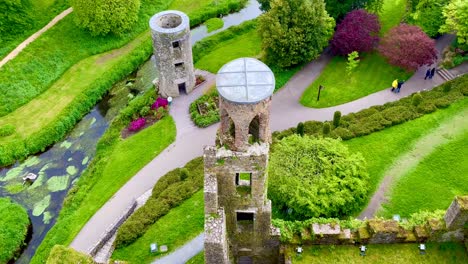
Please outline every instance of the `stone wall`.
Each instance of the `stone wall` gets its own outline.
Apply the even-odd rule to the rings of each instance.
[[[226,234],[226,229],[225,214],[223,209],[219,209],[216,213],[212,213],[205,216],[205,238],[204,242],[205,256],[205,263],[209,263],[226,264],[230,263],[228,253],[228,248]]]

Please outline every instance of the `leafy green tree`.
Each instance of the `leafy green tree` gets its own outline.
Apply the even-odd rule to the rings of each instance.
[[[468,47],[468,1],[462,0],[452,0],[448,5],[444,7],[442,13],[445,19],[445,24],[441,26],[440,31],[442,33],[456,33],[457,35],[458,43],[462,45],[466,51]]]
[[[256,0],[258,1],[260,5],[260,9],[263,11],[268,11],[270,8],[270,1],[272,0]]]
[[[411,14],[410,18],[410,22],[421,27],[424,32],[431,37],[435,37],[439,34],[439,30],[444,21],[441,17],[443,8],[446,4],[446,0],[420,0],[415,8],[415,11]]]
[[[10,36],[23,32],[25,30],[30,29],[34,21],[31,16],[31,4],[29,0],[0,0],[0,42],[6,39]]]
[[[361,154],[350,154],[346,146],[336,139],[327,138],[319,139],[307,136],[302,137],[296,134],[283,139],[273,146],[270,158],[268,196],[272,201],[275,207],[282,211],[292,211],[292,219],[305,219],[313,217],[339,217],[347,215],[359,209],[366,199],[368,191],[368,175],[365,168],[365,163]]]
[[[131,28],[138,18],[138,12],[140,8],[140,0],[71,0],[71,4],[74,9],[75,17],[75,21],[77,25],[90,31],[92,35],[104,35],[112,33],[119,35]]]
[[[326,5],[326,9],[329,14],[338,21],[339,21],[349,12],[353,10],[364,8],[370,12],[375,13],[379,12],[382,8],[383,0],[325,0]]]
[[[259,33],[262,38],[262,47],[267,61],[284,68],[288,67],[312,60],[318,57],[322,51],[328,44],[329,39],[332,37],[335,24],[334,20],[326,12],[323,0],[271,0],[271,9],[259,18]]]
[[[360,61],[358,58],[359,57],[359,53],[356,51],[354,51],[348,54],[348,60],[347,64],[346,69],[347,74],[350,75],[358,65]]]

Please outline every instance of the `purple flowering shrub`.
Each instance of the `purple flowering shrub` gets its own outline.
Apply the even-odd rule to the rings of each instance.
[[[139,118],[131,122],[128,128],[129,131],[137,131],[141,129],[145,126],[146,122],[146,119],[144,118]]]
[[[160,107],[167,107],[168,103],[167,99],[163,98],[159,98],[161,97],[157,98],[155,102],[152,104],[151,108],[152,110],[157,109]]]

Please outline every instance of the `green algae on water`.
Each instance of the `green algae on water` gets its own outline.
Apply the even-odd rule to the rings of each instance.
[[[51,196],[49,195],[47,195],[40,201],[35,204],[34,203],[34,208],[32,214],[34,215],[32,216],[37,216],[41,215],[50,204]]]
[[[54,176],[50,178],[47,182],[47,187],[51,192],[55,192],[64,190],[67,188],[69,180],[69,175],[65,175],[67,176]]]
[[[64,147],[65,149],[69,149],[71,147],[72,143],[68,141],[63,141],[60,145],[60,147]]]
[[[81,164],[84,165],[88,163],[89,159],[89,158],[87,155],[83,160]]]
[[[69,166],[66,168],[66,172],[70,175],[73,175],[77,173],[78,169],[74,166]]]
[[[47,211],[45,213],[44,211],[43,218],[43,223],[45,224],[49,224],[52,217],[52,216],[51,212]]]
[[[11,194],[15,194],[20,192],[24,190],[24,188],[23,184],[17,183],[15,184],[10,184],[5,187],[6,190]]]

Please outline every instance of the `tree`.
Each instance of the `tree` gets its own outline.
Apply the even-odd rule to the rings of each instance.
[[[349,12],[353,10],[365,8],[372,13],[376,13],[380,11],[382,7],[383,0],[325,0],[326,5],[326,9],[329,14],[338,21],[339,21]]]
[[[259,2],[260,6],[260,10],[264,11],[268,11],[270,8],[270,1],[272,0],[256,0]]]
[[[328,42],[333,33],[333,29],[335,25],[334,20],[326,13],[323,0],[271,0],[271,9],[259,18],[258,27],[259,33],[262,38],[262,48],[266,57],[267,61],[275,64],[283,68],[288,67],[312,60],[318,57],[322,51],[328,44]]]
[[[356,211],[365,202],[368,189],[368,181],[369,177],[366,171],[364,159],[361,154],[350,154],[347,148],[340,140],[327,138],[319,139],[307,136],[293,135],[283,139],[273,146],[270,158],[268,196],[272,201],[275,207],[282,211],[291,211],[294,219],[305,219],[313,217],[342,217]]]
[[[437,58],[437,51],[435,48],[435,41],[427,36],[418,26],[402,24],[391,29],[384,37],[381,41],[379,48],[380,53],[385,57],[386,57],[390,64],[400,67],[408,71],[414,71],[423,65],[431,65]]]
[[[468,48],[468,1],[462,0],[453,0],[443,9],[442,13],[445,19],[445,24],[441,25],[440,32],[443,33],[456,33],[459,45],[460,43],[466,51]]]
[[[415,11],[411,14],[410,19],[411,23],[421,27],[424,32],[431,37],[435,37],[439,34],[439,30],[444,21],[441,17],[442,17],[442,10],[446,3],[446,0],[420,0],[415,8]]]
[[[337,29],[330,44],[332,52],[339,55],[346,55],[354,51],[361,52],[368,52],[375,48],[379,40],[378,34],[380,30],[380,24],[377,16],[369,13],[362,9],[350,12],[337,27]]]
[[[105,35],[109,33],[113,33],[119,35],[128,30],[129,30],[138,19],[138,13],[140,6],[140,0],[72,0],[71,4],[74,9],[75,17],[75,21],[77,25],[90,31],[92,35]]]
[[[31,17],[31,4],[29,0],[2,0],[0,3],[0,41],[4,40],[9,37],[21,33],[25,30],[30,29],[34,21]]]

